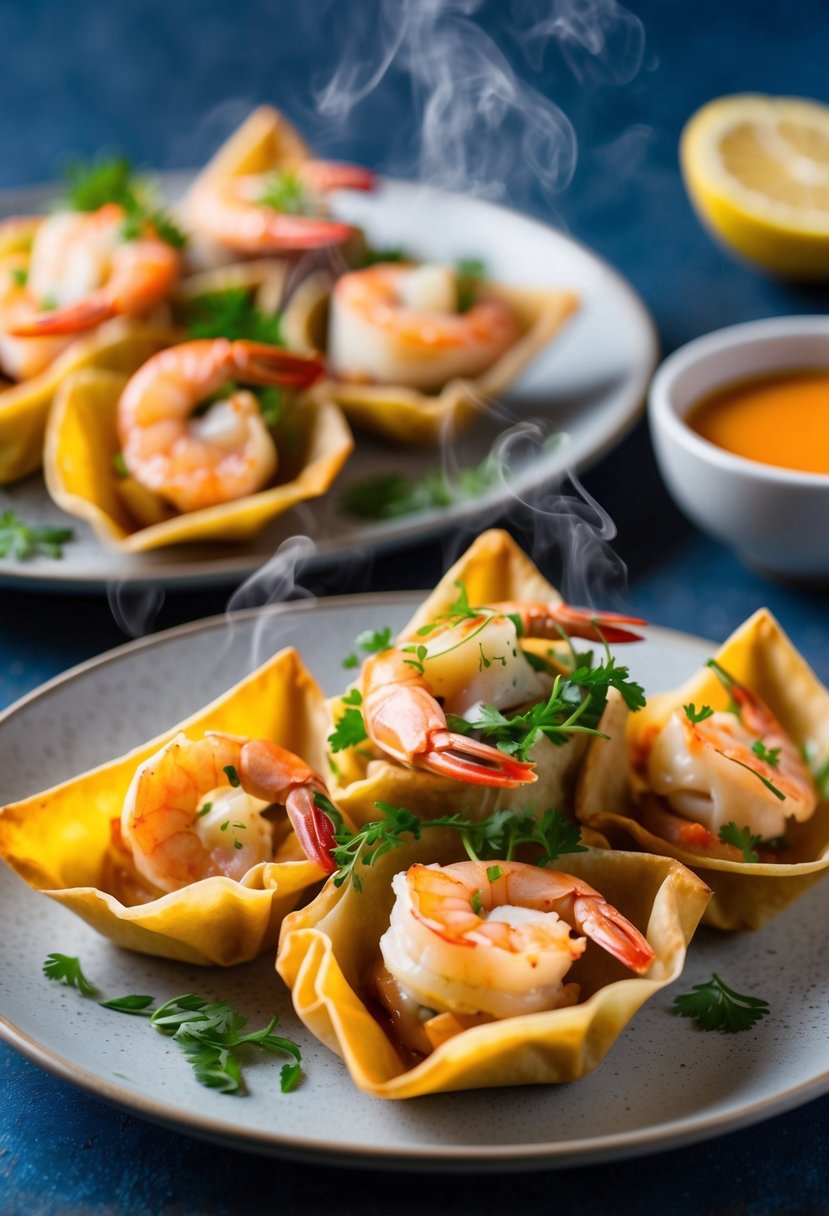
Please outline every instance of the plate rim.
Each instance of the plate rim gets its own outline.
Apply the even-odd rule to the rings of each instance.
[[[582,457],[562,467],[561,476],[571,470],[580,473],[596,464],[626,436],[645,412],[649,384],[660,359],[661,341],[655,319],[639,292],[621,271],[582,240],[531,213],[489,199],[467,196],[425,183],[378,175],[381,183],[421,190],[452,199],[462,199],[489,212],[504,213],[545,230],[576,249],[611,279],[625,300],[625,310],[636,316],[646,350],[640,378],[633,377],[625,386],[617,417],[600,442],[591,445]],[[106,576],[74,571],[58,564],[50,567],[27,569],[25,563],[0,570],[0,587],[48,593],[94,594],[104,592],[110,584],[131,587],[152,584],[183,591],[228,585],[252,575],[266,563],[270,554],[230,554],[179,563],[119,572]],[[385,538],[366,535],[356,538],[352,546],[327,548],[323,537],[315,541],[315,552],[307,560],[306,569],[323,569],[347,553],[368,552],[377,553],[431,539],[444,528],[442,514],[437,513],[434,519],[419,526],[410,520],[396,535]],[[0,189],[0,212],[30,192],[47,204],[51,195],[62,188],[57,181]],[[453,520],[458,526],[469,522],[479,509],[495,508],[483,498],[455,504]],[[182,188],[199,170],[147,170],[161,186],[173,180]],[[499,516],[509,507],[509,502],[498,503]],[[106,551],[104,542],[95,542]]]
[[[44,1045],[4,1014],[0,1013],[0,1038],[37,1066],[94,1096],[150,1121],[216,1143],[261,1154],[349,1167],[394,1170],[429,1168],[443,1172],[540,1170],[603,1162],[666,1151],[743,1128],[814,1100],[829,1090],[829,1068],[788,1089],[715,1116],[700,1117],[698,1113],[658,1125],[603,1137],[549,1144],[493,1146],[416,1146],[407,1151],[376,1146],[351,1146],[341,1152],[327,1140],[298,1139],[270,1130],[239,1129],[231,1120],[203,1115],[196,1109],[170,1112],[170,1103],[138,1094],[71,1062]],[[179,638],[263,617],[346,608],[404,606],[415,608],[424,595],[424,591],[393,591],[297,600],[213,615],[122,644],[75,665],[28,692],[0,712],[0,725],[20,710],[98,668]],[[716,644],[692,634],[658,626],[648,626],[648,638],[703,649]]]

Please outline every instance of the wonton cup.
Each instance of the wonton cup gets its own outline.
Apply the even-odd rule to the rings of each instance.
[[[445,830],[432,830],[420,841],[386,854],[372,867],[358,867],[363,890],[358,893],[350,883],[337,889],[330,880],[313,902],[284,919],[276,968],[291,989],[294,1006],[301,1020],[325,1045],[342,1057],[357,1087],[383,1098],[404,1098],[455,1090],[522,1084],[545,1084],[572,1081],[588,1074],[600,1062],[638,1008],[658,990],[678,977],[683,968],[686,948],[709,897],[708,887],[683,866],[669,859],[636,854],[596,851],[562,856],[554,867],[586,880],[644,932],[657,955],[646,977],[638,977],[593,943],[565,978],[581,983],[580,1003],[569,1007],[503,1019],[462,1031],[417,1063],[387,1035],[368,1007],[364,985],[366,973],[379,955],[378,941],[388,926],[393,899],[391,876],[417,861],[447,863],[459,860],[458,836]]]
[[[121,449],[117,433],[117,405],[127,377],[89,368],[70,377],[61,388],[48,422],[43,470],[50,495],[66,513],[85,519],[101,539],[121,552],[134,553],[185,542],[246,540],[299,502],[322,495],[330,487],[353,448],[353,438],[341,412],[332,403],[303,396],[288,410],[276,436],[279,461],[276,483],[240,499],[182,514],[132,478],[119,478],[112,461]]]
[[[662,727],[674,710],[689,703],[725,710],[729,698],[714,672],[705,667],[678,690],[649,697],[645,708],[630,716],[618,695],[609,701],[599,726],[611,739],[591,739],[578,781],[576,808],[579,820],[604,834],[614,847],[637,846],[648,853],[672,856],[697,872],[714,891],[703,922],[723,930],[749,930],[761,927],[811,886],[829,869],[829,801],[822,799],[811,819],[786,829],[792,845],[786,863],[749,863],[706,857],[678,846],[648,830],[638,821],[636,801],[645,784],[629,764],[650,735]],[[731,676],[758,694],[798,745],[812,744],[820,763],[829,757],[829,691],[821,685],[768,610],[762,608],[744,623],[713,657]]]
[[[136,767],[181,731],[198,738],[209,729],[271,740],[303,757],[317,771],[325,760],[320,745],[325,720],[322,694],[295,651],[287,648],[202,710],[155,739],[102,766],[0,810],[0,855],[28,885],[72,910],[117,945],[143,953],[197,964],[229,966],[248,961],[276,944],[281,920],[298,902],[302,892],[325,877],[317,865],[305,859],[291,832],[273,860],[253,866],[240,882],[223,877],[210,877],[145,903],[128,906],[99,886],[111,856],[111,821],[120,818],[124,798]]]
[[[486,406],[487,401],[503,393],[518,378],[528,363],[548,344],[579,305],[579,297],[571,292],[523,289],[487,281],[485,288],[487,296],[505,301],[516,319],[521,336],[476,379],[451,379],[439,393],[427,393],[408,387],[330,380],[315,390],[338,402],[353,425],[398,443],[431,446],[458,435]],[[293,348],[306,352],[326,350],[329,300],[333,281],[322,271],[308,278],[295,292],[284,313],[284,331]]]
[[[378,800],[407,808],[422,817],[434,817],[461,811],[481,821],[497,808],[533,808],[540,813],[552,806],[567,814],[573,811],[576,769],[584,749],[584,736],[578,735],[559,747],[543,737],[532,750],[529,758],[538,765],[538,781],[509,791],[457,781],[420,769],[410,769],[391,759],[377,759],[370,743],[330,753],[332,798],[357,825],[382,817],[375,805]],[[448,571],[400,633],[398,641],[414,639],[418,629],[449,609],[458,597],[457,580],[464,584],[470,605],[484,605],[507,600],[537,601],[556,604],[562,601],[559,593],[542,575],[508,533],[495,529],[483,533]],[[525,648],[545,655],[552,643],[547,640],[523,639]],[[332,721],[337,723],[346,708],[340,697],[329,701]]]
[[[94,367],[128,375],[135,371],[154,354],[177,340],[177,333],[168,325],[122,317],[106,322],[88,334],[77,338],[54,361],[47,369],[31,379],[5,387],[5,382],[0,380],[0,484],[20,479],[41,467],[47,418],[55,395],[68,376],[80,369]]]

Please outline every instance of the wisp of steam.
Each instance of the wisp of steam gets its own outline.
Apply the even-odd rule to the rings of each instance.
[[[599,85],[623,85],[634,79],[644,59],[644,30],[638,18],[614,0],[332,0],[320,6],[319,21],[326,34],[320,42],[307,98],[284,98],[285,109],[321,151],[353,149],[356,131],[375,139],[377,169],[387,175],[526,208],[543,205],[547,215],[555,215],[555,202],[571,181],[577,163],[577,139],[572,121],[550,94],[560,81],[562,93],[576,81],[583,95]],[[523,531],[535,558],[548,569],[557,568],[564,595],[573,602],[586,604],[615,598],[624,587],[626,568],[612,551],[613,523],[573,476],[563,485],[546,487],[527,503],[513,491],[511,471],[529,451],[551,441],[549,422],[517,421],[514,413],[496,403],[488,406],[504,429],[491,454],[498,467],[497,485],[513,494],[512,522]],[[302,569],[315,553],[313,510],[297,519],[299,534],[276,551],[271,560],[236,591],[227,607],[235,609],[304,596]],[[482,509],[445,544],[447,561],[456,556],[468,540],[504,509]],[[213,128],[234,126],[248,107],[227,102],[209,118]],[[450,484],[459,471],[449,436],[434,464],[441,464]],[[117,596],[118,615],[128,632],[141,632],[127,617],[142,606]],[[266,625],[256,651],[267,651]]]

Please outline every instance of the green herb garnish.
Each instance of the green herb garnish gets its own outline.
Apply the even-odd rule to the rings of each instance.
[[[148,229],[152,230],[158,238],[176,249],[181,249],[187,244],[187,237],[163,209],[152,207],[149,202],[137,200],[125,207],[125,214],[120,231],[122,241],[130,241],[139,239],[145,235]]]
[[[691,723],[696,724],[703,721],[713,715],[714,711],[710,706],[704,705],[697,711],[693,702],[683,706],[686,716]]]
[[[358,891],[362,889],[355,867],[359,857],[361,864],[370,866],[382,855],[405,844],[407,839],[418,840],[425,829],[446,828],[459,832],[466,855],[477,862],[488,859],[511,860],[517,848],[523,845],[534,846],[540,851],[535,864],[547,865],[563,854],[587,851],[580,843],[580,828],[551,807],[538,818],[531,813],[506,809],[495,812],[483,822],[470,821],[460,814],[422,821],[407,809],[380,802],[375,804],[383,814],[383,819],[369,822],[356,832],[348,832],[338,811],[324,795],[315,795],[315,803],[329,818],[334,826],[336,846],[332,851],[332,857],[338,868],[333,877],[334,886],[339,886],[350,879]],[[500,867],[494,865],[486,871],[490,882],[501,876]]]
[[[98,990],[85,976],[78,958],[59,953],[50,953],[43,964],[43,972],[47,979],[65,983],[68,987],[76,987],[83,996],[90,997],[98,994]]]
[[[23,522],[12,509],[0,513],[0,557],[10,556],[19,560],[27,560],[35,556],[42,555],[58,559],[63,557],[63,546],[74,538],[73,529],[47,526],[31,527]]]
[[[492,742],[503,752],[524,761],[534,745],[543,735],[556,744],[563,744],[574,734],[602,735],[597,728],[611,686],[619,691],[630,709],[635,711],[644,705],[644,694],[640,685],[630,680],[627,667],[617,667],[612,657],[603,665],[593,668],[581,667],[566,675],[556,674],[549,696],[524,712],[508,715],[488,703],[482,706],[476,718],[466,719],[453,715],[448,716],[449,729],[466,734],[475,733]]]
[[[379,630],[364,630],[355,638],[354,646],[367,654],[379,653],[390,648],[392,642],[393,632],[391,627],[387,626]],[[359,656],[351,651],[342,662],[342,666],[347,669],[354,668],[359,665]]]
[[[486,275],[485,263],[478,259],[465,258],[459,260],[456,264],[457,297],[458,301],[457,308],[458,313],[462,314],[468,311],[474,304]]]
[[[130,472],[122,452],[116,452],[112,458],[112,467],[117,477],[124,479],[130,477]]]
[[[768,749],[759,739],[752,746],[752,751],[760,759],[771,767],[776,769],[779,765],[781,747]]]
[[[673,1011],[681,1016],[693,1018],[702,1030],[717,1030],[727,1033],[736,1033],[750,1028],[769,1013],[769,1003],[763,999],[739,994],[729,987],[715,972],[710,981],[692,986],[692,992],[674,998]]]
[[[383,249],[366,246],[359,257],[357,269],[364,269],[376,264],[397,263],[409,260],[405,251],[400,248],[393,248]]]
[[[257,308],[251,293],[246,287],[235,287],[219,292],[207,293],[190,299],[185,306],[185,321],[191,338],[212,338],[223,337],[233,340],[244,339],[276,346],[284,346],[279,315],[270,315]]]
[[[229,783],[232,788],[239,788],[241,784],[236,768],[231,764],[224,766],[223,770],[227,778]]]
[[[21,267],[11,269],[10,276],[14,284],[19,287],[26,287],[28,280],[28,270]]]
[[[397,473],[382,474],[351,485],[340,498],[341,509],[350,516],[361,519],[376,520],[392,519],[411,514],[443,508],[482,496],[496,485],[499,477],[499,463],[489,455],[478,466],[458,471],[451,483],[444,470],[436,470],[416,479]]]
[[[470,904],[471,909],[476,915],[480,915],[483,907],[482,902],[481,891],[476,890],[471,897]]]
[[[721,827],[718,834],[719,841],[729,844],[739,849],[743,856],[743,860],[748,863],[757,863],[760,859],[755,847],[762,841],[761,835],[753,835],[748,827],[739,828],[735,822],[731,821]]]
[[[154,1003],[154,996],[133,994],[118,998],[97,1002],[103,1007],[114,1011],[132,1015],[150,1017],[152,1012],[150,1008]]]
[[[62,204],[70,210],[82,212],[93,212],[110,203],[115,203],[128,210],[138,205],[142,187],[130,163],[124,156],[88,161],[80,159],[70,162],[65,169],[67,188]]]
[[[281,1074],[281,1092],[289,1092],[295,1088],[301,1075],[301,1054],[298,1045],[291,1040],[273,1033],[278,1020],[275,1016],[263,1029],[242,1033],[248,1021],[225,1000],[211,1002],[195,994],[178,996],[153,1009],[155,997],[142,994],[131,994],[98,1002],[103,1008],[132,1016],[146,1017],[155,1030],[172,1038],[183,1051],[193,1068],[196,1081],[224,1093],[245,1093],[245,1087],[240,1066],[245,1049],[257,1047],[269,1053],[280,1053],[292,1057],[293,1063],[283,1067]],[[54,953],[48,956],[42,968],[46,977],[76,987],[85,996],[95,996],[99,991],[84,977],[78,958]]]
[[[346,709],[335,725],[335,730],[327,737],[332,753],[356,746],[368,739],[368,735],[362,713],[360,709],[351,704]],[[344,703],[348,704],[348,698],[343,698]],[[353,690],[360,696],[358,690]]]
[[[358,857],[362,857],[362,864],[371,865],[381,856],[405,843],[404,834],[419,839],[421,821],[405,808],[397,808],[379,803],[375,804],[384,812],[384,819],[370,822],[353,834],[347,829],[340,813],[331,801],[325,795],[318,793],[314,795],[315,804],[332,822],[336,844],[330,853],[338,868],[333,877],[334,885],[338,887],[350,879],[357,892],[362,890],[361,880],[354,870]]]
[[[312,210],[312,199],[298,175],[291,172],[281,172],[269,176],[257,201],[261,204],[281,213],[292,214],[310,214]]]

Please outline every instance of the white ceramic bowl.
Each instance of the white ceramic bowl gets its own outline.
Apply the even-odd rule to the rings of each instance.
[[[708,394],[737,381],[778,371],[829,368],[829,315],[778,318],[741,324],[717,331],[689,343],[669,356],[658,369],[650,388],[648,412],[658,464],[668,488],[683,512],[699,527],[732,548],[746,564],[765,573],[788,578],[819,580],[829,579],[829,476],[784,469],[736,456],[699,437],[685,422],[691,408]]]

